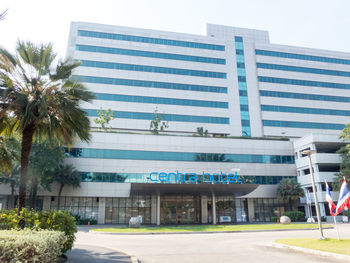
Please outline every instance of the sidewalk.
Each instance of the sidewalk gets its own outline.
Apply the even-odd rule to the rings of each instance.
[[[117,251],[102,247],[98,247],[87,245],[75,245],[71,251],[66,254],[68,258],[67,263],[124,263],[131,263],[131,257],[123,253]]]

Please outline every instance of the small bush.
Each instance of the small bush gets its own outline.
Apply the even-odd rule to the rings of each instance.
[[[75,234],[77,231],[75,220],[68,212],[58,211],[46,211],[38,212],[30,210],[24,209],[20,212],[20,215],[17,214],[17,208],[12,210],[0,210],[0,229],[19,229],[19,223],[23,218],[25,221],[25,228],[33,230],[38,230],[43,229],[60,231],[64,232],[67,239],[62,249],[62,253],[64,253],[71,249],[72,249],[73,243],[75,239]]]
[[[72,214],[72,215],[75,219],[77,225],[88,225],[88,222],[90,222],[90,225],[95,225],[97,224],[97,220],[93,218],[81,218],[81,216],[77,214]]]
[[[271,217],[271,222],[277,222],[279,219],[279,217]]]
[[[24,263],[34,262],[47,263],[57,262],[56,261],[60,256],[66,240],[65,234],[59,231],[40,230],[42,231],[22,230],[0,230],[0,262],[15,263],[19,262]]]
[[[291,219],[291,222],[304,222],[305,220],[305,216],[303,212],[297,211],[287,211],[282,215],[287,216]]]

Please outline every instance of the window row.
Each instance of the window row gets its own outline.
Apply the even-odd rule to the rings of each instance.
[[[99,198],[97,197],[61,197],[60,200],[60,204],[58,208],[58,197],[51,197],[50,209],[52,210],[56,210],[57,209],[69,212],[74,215],[80,216],[82,218],[93,218],[97,220],[98,216],[99,202]]]
[[[330,96],[326,95],[310,94],[299,93],[283,92],[260,90],[260,96],[274,97],[287,98],[297,99],[314,100],[326,101],[343,102],[350,102],[350,97]]]
[[[132,56],[148,57],[166,59],[188,61],[207,63],[218,64],[226,64],[226,60],[220,58],[202,57],[198,56],[184,55],[169,53],[153,52],[149,51],[135,50],[116,48],[98,46],[82,45],[76,45],[76,50],[90,52],[113,54]]]
[[[167,89],[184,90],[195,91],[208,92],[223,93],[227,93],[227,87],[213,86],[200,85],[188,84],[177,83],[161,82],[141,80],[128,79],[110,78],[101,77],[87,76],[78,76],[76,75],[72,77],[82,82],[102,84],[116,85],[131,86],[141,87],[158,88]]]
[[[161,114],[162,118],[165,120],[170,121],[187,122],[206,123],[229,124],[229,118],[223,117],[198,116],[187,115],[169,114]],[[133,119],[152,120],[154,119],[154,113],[134,112],[118,111],[114,111],[114,117],[117,118]],[[90,117],[98,117],[98,110],[88,109],[84,109]]]
[[[222,162],[245,163],[284,163],[290,164],[294,163],[294,156],[286,155],[265,155],[243,154],[230,154],[208,153],[180,152],[172,152],[150,151],[125,150],[99,149],[89,148],[72,148],[71,151],[66,152],[67,157],[91,158],[112,159],[141,160],[177,161]]]
[[[228,108],[228,102],[208,101],[197,100],[181,99],[170,98],[154,97],[137,96],[129,95],[112,94],[98,93],[94,93],[96,99],[99,100],[121,101],[130,102],[142,103],[163,104],[175,105],[190,106],[205,107],[222,108]]]
[[[312,81],[306,80],[291,79],[279,78],[272,77],[258,76],[258,81],[261,82],[275,83],[292,85],[307,86],[320,87],[327,88],[346,89],[350,89],[350,84],[335,83],[327,82]]]
[[[305,122],[287,121],[267,120],[263,120],[263,126],[280,127],[300,128],[320,129],[339,130],[340,130],[344,129],[345,125],[343,124],[337,124],[323,123]]]
[[[161,73],[167,74],[184,75],[195,76],[213,78],[221,78],[226,79],[226,73],[218,72],[204,71],[185,69],[160,67],[152,66],[139,65],[131,64],[115,63],[95,61],[82,60],[81,66],[89,67],[102,68],[114,69],[119,70],[140,71],[144,72]]]
[[[263,111],[284,112],[298,113],[307,114],[331,115],[342,116],[350,116],[350,111],[342,110],[327,109],[313,108],[290,107],[288,106],[267,105],[261,105],[261,110]]]
[[[307,73],[316,74],[330,75],[339,76],[350,77],[350,72],[333,70],[321,69],[295,66],[281,65],[275,64],[261,63],[257,63],[257,68],[271,69],[275,70],[279,70],[297,72]]]
[[[177,46],[193,48],[213,50],[224,51],[226,46],[211,44],[194,42],[175,40],[164,39],[158,38],[145,37],[129,35],[122,34],[108,33],[98,32],[94,31],[78,30],[78,36],[79,36],[108,39],[119,40],[123,41],[140,42],[154,44],[174,46]]]
[[[307,55],[292,53],[281,52],[265,50],[256,50],[256,55],[270,56],[294,59],[323,62],[327,63],[344,64],[350,65],[350,60],[337,58],[323,57],[319,56]]]

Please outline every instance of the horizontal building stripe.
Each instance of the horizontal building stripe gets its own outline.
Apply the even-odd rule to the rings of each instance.
[[[204,43],[186,41],[174,40],[158,38],[146,37],[130,35],[122,34],[108,33],[82,30],[78,30],[78,36],[108,39],[136,42],[141,42],[145,43],[162,45],[177,46],[192,48],[213,50],[222,51],[226,50],[224,45],[219,45]]]
[[[350,111],[342,110],[326,109],[314,108],[294,107],[287,106],[269,105],[261,105],[261,109],[262,111],[283,112],[293,113],[310,114],[326,115],[345,116],[350,116]]]
[[[282,78],[270,77],[262,76],[258,76],[258,81],[261,82],[275,83],[282,84],[294,85],[305,86],[309,86],[327,88],[346,89],[350,89],[350,84],[335,83],[327,82],[312,81],[306,80],[290,79]]]
[[[178,83],[162,82],[142,80],[127,79],[113,78],[100,77],[90,76],[84,76],[74,75],[73,78],[82,82],[93,83],[113,85],[132,86],[139,87],[156,88],[167,89],[182,90],[195,91],[206,92],[223,93],[227,93],[227,87],[213,86],[200,85],[188,84]]]
[[[340,130],[344,129],[345,125],[343,124],[336,124],[324,123],[306,122],[288,121],[268,120],[263,120],[263,126],[278,127],[300,128],[320,129],[335,130]]]
[[[154,97],[138,96],[130,95],[112,94],[98,93],[94,93],[96,100],[123,101],[128,102],[145,103],[160,104],[177,105],[188,106],[203,107],[224,108],[228,108],[228,102],[208,101],[200,100],[180,99],[172,98]]]
[[[298,93],[284,92],[272,91],[264,90],[260,90],[260,96],[272,97],[287,98],[295,99],[312,100],[327,101],[338,102],[342,102],[349,103],[350,101],[350,97],[330,96],[326,95],[310,94]]]
[[[80,51],[91,52],[101,53],[114,54],[132,56],[147,57],[165,59],[175,60],[188,61],[206,63],[219,64],[223,65],[227,63],[225,59],[208,57],[194,56],[178,54],[166,53],[146,51],[139,50],[135,50],[116,48],[98,46],[84,45],[76,45],[76,50]]]
[[[159,114],[164,120],[169,121],[185,122],[208,123],[225,124],[229,124],[229,118],[223,117],[200,116],[185,115],[173,114]],[[114,118],[118,119],[119,118],[132,119],[153,120],[155,116],[154,113],[135,112],[119,111],[114,111]],[[90,117],[98,117],[98,110],[94,109],[84,109]]]
[[[174,161],[211,162],[222,162],[245,163],[259,163],[294,164],[294,156],[290,155],[265,155],[243,154],[210,153],[182,152],[145,151],[133,150],[100,149],[83,148],[73,148],[67,153],[69,157],[88,158],[111,159],[138,160]]]
[[[331,70],[315,68],[301,67],[297,66],[281,65],[277,64],[261,63],[257,63],[257,68],[269,69],[276,70],[288,71],[306,73],[316,74],[325,75],[330,75],[346,77],[350,77],[350,72],[342,71]]]
[[[268,56],[277,57],[287,58],[292,59],[296,59],[310,61],[315,61],[329,63],[350,65],[350,60],[337,58],[333,58],[320,56],[307,55],[292,53],[274,51],[264,50],[256,50],[256,55]]]
[[[87,67],[104,68],[120,70],[136,71],[156,73],[172,74],[179,75],[183,75],[203,77],[214,78],[221,78],[226,79],[226,73],[218,72],[206,71],[192,70],[188,69],[172,68],[160,67],[130,64],[116,63],[96,61],[82,60],[81,66]]]

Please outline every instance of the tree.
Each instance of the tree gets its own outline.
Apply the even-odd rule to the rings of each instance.
[[[333,179],[333,181],[332,186],[335,191],[339,191],[344,177],[348,183],[350,180],[350,150],[345,146],[343,146],[336,152],[341,155],[342,161],[340,164],[340,168],[339,173],[336,173]]]
[[[156,108],[154,112],[154,117],[152,121],[151,119],[150,125],[150,129],[152,133],[157,135],[160,133],[158,132],[163,132],[165,129],[169,127],[168,125],[168,121],[163,121],[163,117],[158,113],[158,109]]]
[[[208,137],[208,131],[206,128],[204,131],[204,127],[197,127],[197,134],[196,132],[195,136]]]
[[[278,197],[285,201],[288,201],[290,210],[292,211],[292,204],[293,200],[296,200],[302,197],[304,197],[304,192],[300,185],[295,179],[285,178],[279,182],[277,190],[277,197]]]
[[[111,110],[109,107],[108,110],[102,110],[102,108],[100,108],[100,110],[96,112],[98,112],[98,118],[95,118],[94,121],[95,124],[100,124],[102,129],[106,132],[111,129],[111,126],[109,124],[110,121],[114,119],[114,111],[111,111]],[[108,127],[105,126],[107,125]]]
[[[60,141],[64,141],[68,146],[72,144],[74,138],[77,136],[84,141],[89,141],[90,137],[90,133],[89,129],[90,125],[86,112],[81,109],[79,105],[81,101],[89,101],[94,97],[91,93],[87,91],[83,85],[78,82],[71,79],[72,70],[79,66],[80,62],[72,62],[68,60],[60,61],[55,65],[56,54],[53,52],[52,44],[46,44],[36,45],[31,42],[26,42],[18,41],[16,49],[16,56],[4,49],[0,49],[0,123],[3,123],[3,119],[15,118],[12,127],[16,127],[21,135],[21,156],[20,160],[21,167],[19,183],[19,191],[18,214],[25,207],[27,178],[29,158],[34,136],[41,138],[56,138]],[[2,126],[0,134],[5,130]],[[20,225],[24,225],[24,220]]]
[[[12,169],[15,161],[19,159],[18,152],[18,147],[17,150],[18,144],[18,143],[15,138],[7,138],[3,136],[0,136],[0,172],[9,173]]]
[[[60,203],[61,195],[63,189],[65,185],[71,186],[74,188],[76,188],[80,186],[81,178],[80,173],[71,165],[64,164],[60,164],[56,170],[54,176],[54,181],[58,182],[59,184],[58,198],[57,209],[61,208],[60,207]]]
[[[9,184],[11,189],[11,195],[10,208],[14,208],[15,206],[15,187],[18,186],[19,177],[19,173],[20,169],[19,165],[16,166],[12,168],[12,171],[8,172],[4,172],[0,173],[0,183],[3,184]]]

